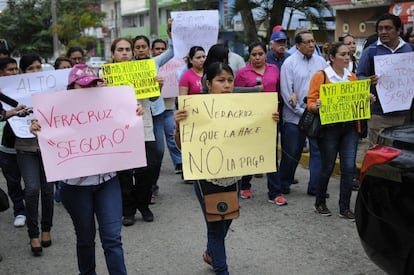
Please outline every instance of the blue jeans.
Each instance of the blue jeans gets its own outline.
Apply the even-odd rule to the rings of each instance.
[[[95,216],[98,223],[98,228],[107,267],[109,274],[127,274],[124,257],[121,239],[122,215],[122,204],[120,184],[118,178],[115,177],[102,184],[90,186],[77,186],[65,184],[62,186],[61,195],[62,202],[72,219],[75,228],[78,264],[80,274],[96,274],[95,269],[95,237],[96,233]]]
[[[302,153],[306,137],[305,133],[299,129],[296,124],[285,122],[283,126],[282,151],[282,155],[280,165],[280,183],[282,189],[289,189],[294,180],[294,176]],[[311,193],[316,193],[317,187],[319,180],[319,176],[321,169],[321,158],[316,138],[312,138],[308,137],[310,146],[310,158],[309,163],[310,177],[307,191]]]
[[[341,213],[350,208],[350,200],[352,192],[353,180],[355,173],[355,164],[359,137],[354,123],[340,123],[327,127],[322,128],[321,135],[318,139],[318,141],[322,162],[322,168],[319,181],[315,203],[317,206],[325,202],[326,198],[325,194],[327,190],[330,177],[334,168],[337,155],[339,152],[340,164],[340,170],[341,174],[340,179],[340,190],[339,207]]]
[[[217,275],[225,275],[229,274],[226,260],[225,239],[229,228],[233,220],[228,220],[213,222],[209,222],[205,219],[206,223],[207,227],[207,252],[212,259],[213,268],[216,274]],[[235,189],[234,185],[227,187],[222,187],[209,183],[205,181],[200,181],[203,187],[203,191],[208,193],[221,192]],[[199,186],[198,181],[194,181],[193,185],[195,190],[196,195],[202,209],[204,217],[205,218],[205,208],[203,199],[200,190]]]
[[[17,151],[17,162],[25,184],[25,194],[26,222],[28,230],[29,238],[39,238],[40,232],[39,233],[38,220],[39,194],[41,194],[41,228],[42,232],[48,232],[51,230],[53,217],[53,209],[54,205],[53,198],[54,182],[47,182],[41,157],[39,152],[35,152]]]
[[[164,144],[164,135],[174,167],[178,164],[182,163],[181,153],[176,145],[174,137],[175,129],[174,110],[165,110],[161,115],[153,116],[154,132],[155,138],[157,145],[157,150],[162,157],[164,153],[165,149]]]
[[[8,194],[13,203],[13,208],[14,216],[21,215],[25,215],[24,195],[24,191],[21,184],[21,176],[19,168],[17,162],[16,154],[11,154],[0,151],[0,166],[2,170],[3,175],[6,180],[8,190]]]

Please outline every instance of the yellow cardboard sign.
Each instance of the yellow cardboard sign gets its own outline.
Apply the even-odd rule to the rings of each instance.
[[[121,86],[128,85],[134,87],[136,98],[141,99],[160,96],[160,88],[159,84],[155,79],[157,72],[155,61],[154,59],[145,59],[141,60],[104,64],[102,67],[103,77],[107,83],[108,86]]]
[[[188,118],[180,122],[180,128],[182,155],[184,179],[188,180],[197,179],[207,179],[239,176],[276,171],[276,138],[277,124],[272,118],[272,113],[277,110],[277,93],[245,93],[241,94],[216,94],[179,96],[178,100],[180,108],[188,111]]]
[[[369,78],[364,80],[326,84],[320,85],[320,93],[321,107],[319,111],[321,122],[322,125],[340,122],[344,122],[371,118],[370,105],[370,82]]]

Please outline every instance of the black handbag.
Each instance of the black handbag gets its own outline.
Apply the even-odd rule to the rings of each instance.
[[[299,121],[298,125],[299,129],[305,132],[308,137],[317,137],[319,136],[319,132],[321,128],[321,123],[319,113],[313,113],[308,111],[307,107],[305,107],[305,109]],[[320,70],[323,74],[324,78],[323,79],[323,84],[327,83],[326,82],[326,74],[324,70]],[[307,103],[307,97],[303,97],[305,98],[303,100],[306,105]]]
[[[307,136],[312,137],[318,137],[320,128],[321,128],[321,123],[319,114],[315,114],[311,112],[309,112],[305,107],[305,109],[299,121],[298,125],[299,129],[305,132]]]
[[[6,193],[3,189],[0,188],[0,212],[7,211],[5,210],[9,209],[10,205],[9,206],[9,201],[8,197]]]

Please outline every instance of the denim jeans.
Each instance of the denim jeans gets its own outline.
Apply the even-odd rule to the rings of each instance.
[[[21,184],[21,174],[17,162],[16,154],[11,154],[0,151],[0,166],[2,170],[3,175],[6,180],[8,190],[8,194],[13,203],[13,210],[14,216],[21,215],[25,215],[24,195],[24,191]]]
[[[326,198],[325,194],[327,190],[330,177],[334,168],[338,152],[339,153],[340,163],[340,170],[341,174],[340,179],[340,189],[339,208],[341,213],[350,208],[350,200],[352,192],[353,181],[358,142],[359,138],[358,134],[356,130],[355,123],[339,123],[331,126],[322,128],[321,136],[318,140],[322,163],[322,168],[319,180],[315,204],[318,205],[325,202]]]
[[[114,177],[108,181],[99,185],[87,186],[77,186],[65,184],[62,186],[61,193],[62,203],[70,215],[74,225],[76,236],[76,241],[78,264],[80,274],[96,274],[95,269],[95,237],[96,233],[95,216],[98,223],[98,228],[107,267],[109,274],[127,274],[126,267],[124,261],[124,256],[121,239],[122,215],[122,204],[120,184],[118,178]]]
[[[207,227],[207,252],[212,259],[213,269],[217,275],[225,275],[229,274],[226,259],[225,238],[232,222],[232,220],[226,220],[214,222],[209,222],[205,219],[206,223]],[[202,184],[204,192],[211,191],[208,193],[221,192],[235,189],[234,185],[227,187],[221,187],[205,181],[200,181],[200,184]],[[199,186],[198,181],[194,181],[193,185],[195,190],[196,195],[202,209],[204,217],[205,218],[205,208],[203,199],[200,190]]]
[[[28,230],[29,238],[39,238],[40,234],[38,224],[38,219],[39,193],[41,196],[41,228],[42,232],[48,232],[51,230],[53,217],[53,209],[54,205],[53,198],[54,182],[47,182],[41,157],[39,152],[32,152],[20,151],[18,150],[16,155],[19,168],[25,184],[25,196],[26,222]]]
[[[161,154],[161,158],[164,153],[165,149],[164,144],[164,135],[169,152],[174,166],[182,163],[181,153],[176,145],[174,137],[175,129],[174,110],[165,110],[163,113],[157,116],[153,116],[154,133],[157,146],[157,150]]]
[[[289,189],[294,180],[294,176],[302,153],[306,137],[305,133],[299,129],[296,124],[285,122],[283,126],[282,151],[282,155],[280,165],[280,183],[282,189]],[[308,137],[310,146],[310,156],[309,163],[310,177],[307,192],[316,193],[317,187],[319,180],[319,176],[321,169],[321,158],[316,138],[312,138]]]

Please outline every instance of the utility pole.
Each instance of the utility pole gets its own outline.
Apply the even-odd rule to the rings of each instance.
[[[57,13],[56,4],[56,0],[51,0],[51,7],[52,21],[52,25],[53,43],[53,55],[55,59],[59,56],[58,47],[58,36],[56,28],[57,26]]]
[[[159,16],[158,9],[158,5],[156,0],[150,0],[150,32],[151,38],[152,38],[158,37],[158,20]]]

